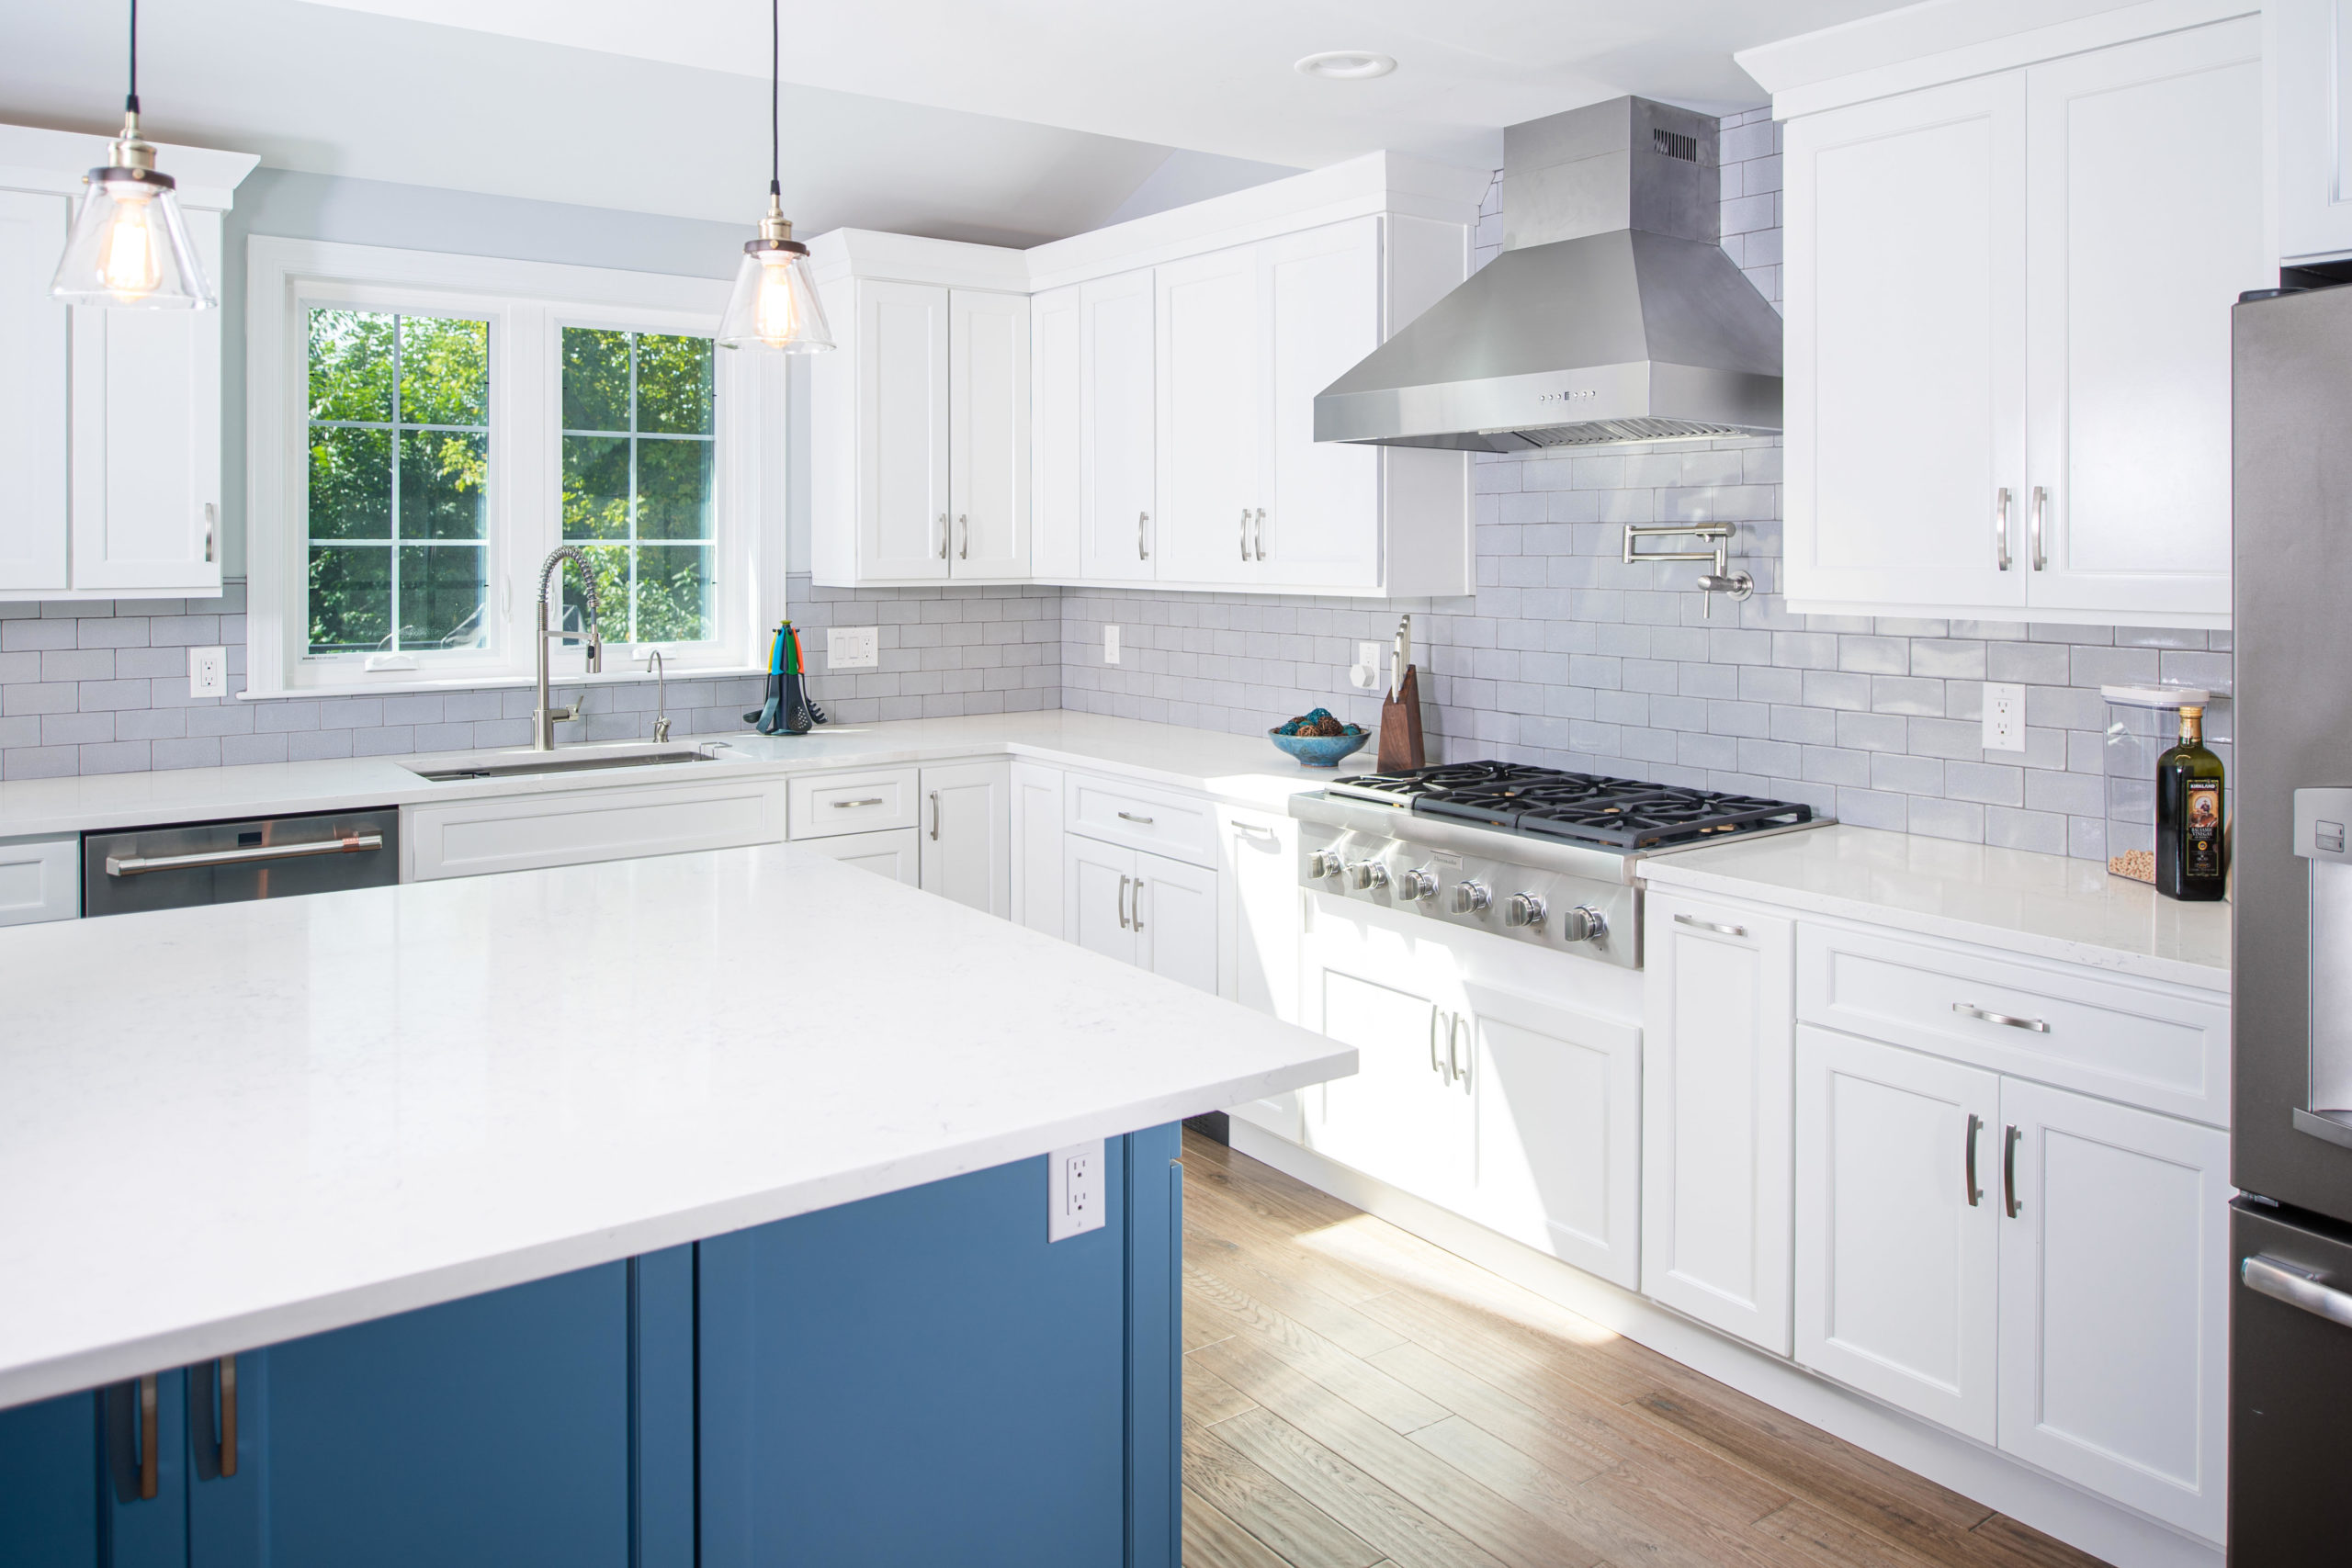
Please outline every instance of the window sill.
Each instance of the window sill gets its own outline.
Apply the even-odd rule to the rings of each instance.
[[[531,689],[535,683],[534,676],[500,675],[435,679],[404,679],[325,683],[260,692],[248,690],[236,694],[237,700],[247,702],[328,699],[374,695],[409,694],[499,689]],[[655,680],[650,670],[631,669],[598,674],[551,672],[550,688],[647,683]],[[680,666],[665,668],[666,680],[685,681],[766,676],[765,666]]]

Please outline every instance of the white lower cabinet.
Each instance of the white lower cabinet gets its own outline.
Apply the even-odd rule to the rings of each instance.
[[[910,886],[921,886],[919,830],[908,828],[812,839],[801,841],[801,847],[848,864],[876,873]]]
[[[403,881],[418,881],[782,841],[786,836],[786,785],[779,777],[758,777],[683,784],[656,784],[473,799],[402,807]]]
[[[1087,948],[1208,992],[1217,990],[1217,884],[1216,872],[1163,857],[1070,835],[1066,840],[1064,908],[1068,938]]]
[[[79,918],[82,910],[81,887],[82,854],[78,837],[0,841],[0,927]]]
[[[1063,911],[1063,774],[1059,770],[1025,759],[1015,759],[1010,767],[1011,865],[1010,885],[1011,919],[1055,938],[1065,936]]]
[[[1218,809],[1220,912],[1219,994],[1285,1021],[1297,1021],[1302,895],[1298,886],[1296,823],[1285,815],[1231,807]],[[1230,1108],[1230,1112],[1295,1142],[1301,1139],[1300,1098],[1296,1090]]]
[[[920,776],[920,886],[1000,918],[1010,915],[1011,826],[1009,806],[1011,784],[1008,761],[997,760],[923,767]]]
[[[1642,1181],[1644,1194],[1641,1288],[1645,1293],[1713,1326],[1784,1356],[1790,1351],[1793,926],[1790,920],[1714,899],[1653,891],[1646,913]]]

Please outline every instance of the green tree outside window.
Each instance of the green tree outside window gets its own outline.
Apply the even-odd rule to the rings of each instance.
[[[580,544],[593,564],[606,639],[634,643],[700,642],[715,636],[714,418],[713,342],[707,338],[567,327],[562,333],[562,521],[564,540]],[[585,626],[578,585],[565,578],[563,626]]]
[[[313,654],[461,649],[485,644],[488,571],[488,323],[484,321],[316,308],[308,312],[308,649]]]

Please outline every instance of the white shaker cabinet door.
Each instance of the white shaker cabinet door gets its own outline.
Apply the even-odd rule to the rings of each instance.
[[[2002,1220],[1999,1447],[2023,1459],[2155,1517],[2217,1540],[2223,1535],[2228,1277],[2228,1135],[2221,1131],[2008,1077],[2000,1088],[2005,1139],[2013,1128],[2015,1217]]]
[[[1129,918],[1136,939],[1136,963],[1151,972],[1213,994],[1217,990],[1217,880],[1216,871],[1139,852],[1135,855]]]
[[[951,502],[954,529],[951,576],[997,579],[1025,576],[1030,570],[1031,506],[1031,344],[1028,299],[1024,296],[957,289],[949,296],[949,337]]]
[[[1010,911],[1010,862],[1009,763],[997,761],[926,767],[921,771],[922,886],[975,908],[1003,917]]]
[[[1792,921],[1675,892],[1652,896],[1647,910],[1644,1055],[1642,1288],[1645,1293],[1728,1333],[1785,1356],[1790,1348],[1793,931]]]
[[[1253,579],[1251,530],[1256,511],[1266,506],[1261,460],[1266,431],[1267,368],[1262,248],[1253,243],[1156,267],[1158,465],[1158,578],[1173,581],[1224,582]]]
[[[2025,603],[2025,73],[2014,71],[1798,118],[1785,128],[1786,592],[1791,604],[2000,606]]]
[[[1797,1039],[1794,1355],[1800,1363],[1988,1444],[1995,1439],[1998,1319],[2000,1078],[1997,1075],[1889,1045],[1804,1027]]]
[[[1301,910],[1295,821],[1285,815],[1222,807],[1217,812],[1221,867],[1229,911],[1225,920],[1225,953],[1220,964],[1220,994],[1285,1021],[1297,1021]]]
[[[1081,575],[1088,579],[1149,579],[1154,576],[1152,512],[1156,504],[1156,459],[1154,287],[1149,268],[1080,285]]]
[[[1046,581],[1070,580],[1080,573],[1082,479],[1080,457],[1081,420],[1080,288],[1072,284],[1031,297],[1031,572]]]
[[[944,288],[862,280],[856,286],[856,451],[860,578],[892,580],[944,578],[950,574],[949,293]]]
[[[1057,770],[1026,759],[1014,759],[1010,766],[1011,871],[1010,880],[1011,919],[1056,938],[1067,937],[1064,923],[1063,774]]]
[[[876,873],[909,886],[921,886],[920,851],[921,840],[917,829],[889,829],[802,840],[801,847],[847,864]]]
[[[2325,259],[2352,254],[2352,0],[2267,0],[2265,10],[2274,28],[2274,52],[2278,236],[2280,255],[2290,261]]]
[[[1365,217],[1267,242],[1271,407],[1266,421],[1270,478],[1262,487],[1264,516],[1253,518],[1251,580],[1272,584],[1368,588],[1380,582],[1382,568],[1382,459],[1386,448],[1314,440],[1313,398],[1369,355],[1382,342],[1382,220]],[[1431,525],[1418,513],[1392,520],[1403,530]],[[1414,452],[1409,461],[1426,462],[1437,455]]]
[[[2027,71],[2029,277],[2028,604],[2040,608],[2225,616],[2230,613],[2232,308],[2241,291],[2277,284],[2264,233],[2262,21],[2252,16],[2038,64]]]
[[[1135,852],[1074,835],[1065,835],[1064,906],[1065,937],[1088,950],[1130,964],[1136,962],[1137,949],[1130,911],[1137,855]]]
[[[1476,1186],[1472,1215],[1494,1230],[1630,1290],[1639,1288],[1641,1032],[1638,1027],[1475,983],[1464,987],[1465,1045],[1476,1118]]]
[[[68,395],[68,308],[50,296],[50,282],[63,245],[69,209],[65,197],[0,191],[0,470],[8,476],[7,494],[0,500],[0,592],[62,590],[69,587]]]
[[[73,310],[72,474],[73,584],[74,588],[206,596],[220,589],[220,310],[117,310],[78,306]],[[220,213],[194,209],[185,213],[189,233],[209,278],[221,278]]]

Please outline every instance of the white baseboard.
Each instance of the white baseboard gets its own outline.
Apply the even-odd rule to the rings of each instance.
[[[1651,1349],[1950,1489],[2121,1568],[2223,1568],[2220,1546],[2177,1531],[1954,1433],[1944,1430],[1679,1315],[1647,1299],[1597,1278],[1235,1117],[1230,1125],[1232,1147],[1559,1303]]]

